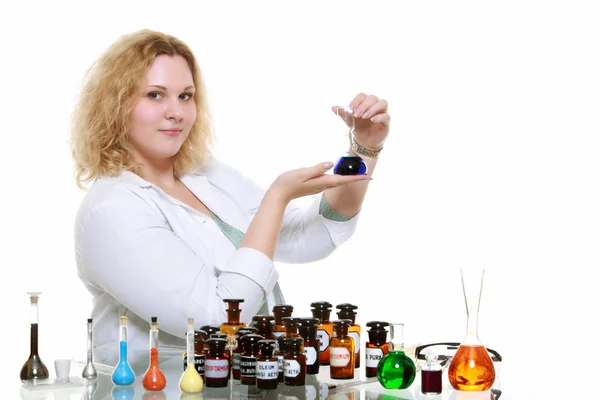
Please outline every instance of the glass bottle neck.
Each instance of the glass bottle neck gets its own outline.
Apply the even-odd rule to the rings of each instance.
[[[159,331],[157,328],[151,328],[149,334],[150,343],[150,347],[151,349],[154,348],[158,349],[159,343],[158,337]]]
[[[127,326],[121,323],[119,333],[119,338],[121,342],[127,342]]]
[[[38,306],[37,302],[33,302],[32,304],[31,302],[30,313],[30,323],[33,324],[38,324],[39,313]]]
[[[88,322],[87,327],[87,357],[88,363],[92,362],[93,354],[93,337],[92,324]]]
[[[194,366],[195,353],[194,342],[194,330],[188,330],[186,338],[186,342],[187,360],[188,366]]]
[[[467,330],[465,339],[463,341],[464,344],[480,344],[478,337],[478,316],[481,293],[483,282],[484,270],[470,270],[466,269],[461,271],[461,275],[466,309],[467,317]]]

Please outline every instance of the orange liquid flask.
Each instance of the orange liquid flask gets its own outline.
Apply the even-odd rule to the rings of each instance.
[[[149,368],[144,374],[142,383],[144,388],[151,391],[159,391],[165,388],[166,384],[166,379],[158,365],[158,328],[157,317],[151,317],[151,328],[149,333],[150,361]]]
[[[485,391],[491,388],[495,380],[495,370],[493,362],[486,349],[478,338],[478,316],[481,293],[483,284],[484,270],[461,270],[462,282],[467,314],[467,334],[451,361],[448,371],[448,378],[451,385],[455,390],[464,391]]]

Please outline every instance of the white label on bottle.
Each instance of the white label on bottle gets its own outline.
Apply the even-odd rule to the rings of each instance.
[[[280,332],[273,332],[274,337],[277,338],[281,336],[286,332],[284,331]]]
[[[209,360],[211,359],[205,361],[205,378],[226,378],[229,373],[229,364],[228,360]]]
[[[377,367],[379,362],[383,356],[383,350],[380,348],[371,348],[367,347],[365,352],[366,362],[366,367],[372,368],[376,368]]]
[[[283,373],[284,369],[284,356],[282,355],[277,355],[278,365],[278,371],[281,373]]]
[[[350,352],[347,348],[343,347],[331,347],[330,352],[330,366],[335,367],[343,367],[349,364],[351,356]]]
[[[237,370],[241,369],[240,368],[240,361],[241,353],[233,353],[232,361],[233,361],[232,369]]]
[[[360,349],[360,336],[358,332],[349,332],[349,336],[352,338],[353,338],[355,346],[355,354],[359,353]]]
[[[324,352],[329,346],[330,342],[330,338],[329,335],[326,330],[318,330],[317,333],[320,343],[320,352]]]
[[[301,372],[301,368],[300,363],[296,360],[285,360],[284,363],[284,375],[285,377],[289,377],[291,378],[299,376]]]
[[[278,379],[279,369],[277,361],[256,361],[256,378],[266,380],[274,380]]]
[[[317,360],[317,352],[315,348],[306,346],[304,349],[304,353],[306,356],[306,362],[307,366],[314,365]]]

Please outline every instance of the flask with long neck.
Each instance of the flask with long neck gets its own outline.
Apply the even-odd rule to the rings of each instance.
[[[151,326],[149,334],[150,360],[149,368],[144,375],[142,383],[144,388],[151,391],[159,391],[165,388],[166,384],[166,379],[159,367],[158,362],[158,349],[159,345],[158,334],[159,333],[158,328],[157,317],[151,317]]]
[[[97,379],[97,372],[95,367],[93,363],[93,329],[92,327],[93,321],[90,317],[87,321],[87,362],[82,372],[82,377],[87,380],[93,380]]]
[[[119,339],[120,339],[119,348],[119,360],[113,371],[111,378],[113,383],[116,385],[123,386],[131,385],[135,380],[135,375],[131,367],[128,362],[127,355],[127,316],[120,316]]]
[[[188,318],[188,326],[186,338],[187,354],[187,367],[180,379],[179,384],[181,391],[185,393],[196,393],[202,391],[204,386],[202,378],[196,369],[194,359],[195,350],[194,345],[194,318]]]
[[[46,379],[50,376],[47,368],[42,361],[38,353],[38,301],[40,292],[28,292],[30,299],[30,318],[31,322],[30,331],[30,354],[28,359],[22,367],[20,374],[20,380]]]

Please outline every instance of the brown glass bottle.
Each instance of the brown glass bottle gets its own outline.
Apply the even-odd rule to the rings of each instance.
[[[389,322],[379,321],[370,321],[365,325],[369,328],[367,332],[368,336],[368,340],[365,347],[365,376],[368,378],[377,376],[377,367],[381,358],[389,353],[389,343],[387,340],[387,332],[386,327],[389,326]]]
[[[207,387],[227,387],[229,379],[228,380],[229,370],[229,360],[225,352],[225,348],[227,344],[226,340],[218,338],[210,338],[206,340],[209,347],[209,352],[206,358],[205,367],[205,382]]]
[[[282,304],[278,305],[275,305],[272,310],[275,318],[273,326],[273,335],[277,338],[285,333],[285,327],[282,318],[291,316],[293,311],[293,306],[289,305]]]
[[[361,334],[361,328],[359,324],[356,324],[356,317],[357,313],[355,311],[358,307],[349,303],[343,303],[336,306],[339,311],[337,313],[339,319],[349,319],[352,321],[352,325],[349,328],[349,336],[354,339],[355,347],[355,368],[360,368],[361,355],[360,351],[361,347],[361,342],[360,338]]]
[[[256,386],[258,389],[273,390],[278,388],[278,363],[277,359],[274,355],[276,344],[276,340],[262,340],[258,342],[259,350],[259,356],[256,361]]]
[[[276,339],[277,345],[275,350],[274,355],[277,359],[278,363],[278,382],[284,383],[284,357],[287,351],[285,341],[284,343],[284,338],[281,336]]]
[[[38,320],[39,316],[38,313],[38,301],[40,292],[29,292],[30,300],[30,313],[31,317],[30,332],[30,353],[29,357],[22,367],[20,374],[20,380],[45,379],[49,377],[48,369],[42,361],[38,353]]]
[[[300,333],[299,335],[300,318],[294,317],[285,317],[283,318],[282,318],[285,328],[285,333],[280,337],[284,338],[301,337]]]
[[[262,336],[267,340],[271,340],[275,339],[273,332],[273,327],[274,317],[270,315],[257,315],[252,318],[253,323],[252,326],[258,329],[258,334]]]
[[[289,386],[301,386],[305,385],[306,379],[306,357],[304,354],[302,349],[304,341],[302,337],[283,338],[287,350],[284,359],[284,383]]]
[[[307,375],[313,375],[318,374],[320,365],[319,354],[320,343],[317,334],[318,329],[317,325],[319,321],[317,318],[301,318],[300,321],[299,334],[304,338],[304,354],[306,355]]]
[[[243,351],[240,357],[240,371],[241,383],[244,385],[256,385],[256,362],[259,355],[259,347],[258,342],[264,339],[263,337],[257,334],[248,334],[243,336],[244,339],[243,344]]]
[[[230,358],[231,366],[231,373],[234,380],[240,380],[240,357],[243,351],[243,346],[241,341],[241,337],[248,334],[255,334],[258,332],[257,328],[251,327],[244,327],[236,331],[236,335],[235,348],[231,352]]]
[[[220,328],[219,326],[205,325],[200,327],[200,330],[206,332],[209,338],[214,333],[218,333],[220,332]],[[204,351],[207,355],[208,354],[209,348],[207,343],[204,343]]]
[[[320,343],[320,365],[329,365],[330,359],[330,352],[329,350],[331,338],[333,334],[333,325],[330,320],[330,316],[332,305],[331,303],[324,301],[316,302],[311,303],[313,317],[319,319],[317,336],[318,335]]]
[[[225,351],[224,349],[224,354],[228,357],[229,361],[229,370],[228,379],[231,379],[231,373],[232,357],[231,352],[227,349],[227,345]],[[216,338],[223,339],[227,341],[228,337],[228,335],[223,333],[214,333],[210,335],[210,338]]]
[[[240,308],[240,303],[245,301],[242,299],[224,299],[222,300],[228,304],[227,313],[227,322],[222,323],[220,326],[220,333],[228,334],[229,336],[228,350],[232,351],[234,347],[233,342],[235,339],[235,332],[239,329],[247,325],[240,323],[240,315],[242,310]]]
[[[194,362],[196,370],[204,380],[206,354],[204,350],[205,344],[206,346],[205,340],[209,338],[206,332],[202,330],[194,330]],[[187,351],[183,353],[183,371],[187,370]],[[186,334],[187,337],[187,331]]]
[[[352,323],[352,321],[348,319],[339,320],[333,321],[334,329],[334,333],[330,347],[330,374],[332,379],[354,379],[354,340],[348,334],[348,330]]]

